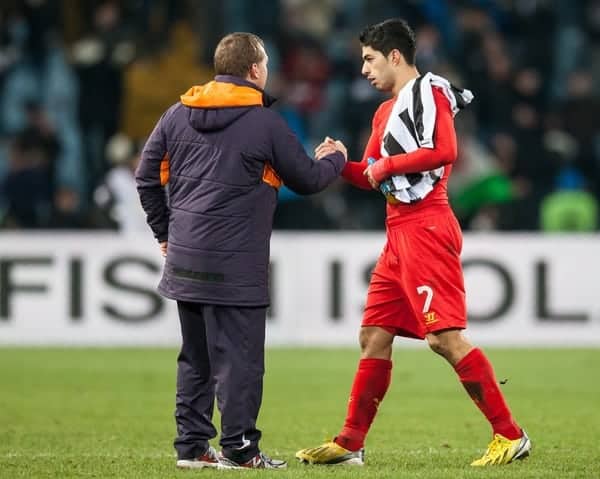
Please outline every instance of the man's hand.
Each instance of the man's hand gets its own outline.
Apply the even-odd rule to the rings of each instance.
[[[364,170],[363,175],[366,176],[369,182],[373,189],[378,190],[379,188],[379,183],[373,178],[371,169],[375,165],[370,165]]]
[[[159,243],[160,250],[163,257],[166,257],[167,255],[167,248],[168,242],[166,241],[164,241]]]
[[[324,141],[319,145],[315,149],[315,158],[318,160],[322,159],[323,157],[336,152],[337,151],[341,152],[344,156],[344,157],[347,162],[347,149],[343,143],[339,140],[335,140],[327,136]]]

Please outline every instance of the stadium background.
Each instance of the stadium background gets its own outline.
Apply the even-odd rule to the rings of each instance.
[[[365,24],[398,14],[415,26],[419,45],[417,61],[420,71],[434,71],[475,92],[477,98],[471,109],[458,117],[460,155],[450,183],[451,197],[464,228],[475,230],[596,230],[600,156],[598,132],[600,69],[600,3],[594,0],[570,1],[410,1],[402,2],[350,0],[160,1],[4,0],[0,11],[0,220],[5,228],[140,228],[134,203],[127,196],[127,169],[158,117],[190,86],[212,79],[211,56],[216,42],[226,31],[254,31],[265,39],[270,58],[269,91],[279,98],[278,107],[310,151],[326,134],[346,141],[353,159],[360,159],[374,109],[383,98],[360,75],[357,33]],[[284,191],[275,224],[278,229],[382,229],[384,211],[378,196],[362,193],[341,182],[321,195],[306,200]]]
[[[174,307],[153,295],[162,262],[137,202],[132,174],[141,145],[160,114],[190,86],[212,79],[211,55],[216,41],[227,31],[253,31],[265,39],[271,63],[267,89],[279,99],[276,106],[310,151],[326,134],[346,141],[352,158],[359,160],[374,110],[383,99],[361,76],[357,33],[365,24],[403,15],[417,29],[419,71],[433,71],[476,93],[475,103],[458,117],[459,157],[449,184],[452,203],[466,233],[464,258],[473,338],[489,347],[511,405],[534,439],[534,456],[521,465],[485,477],[600,477],[597,447],[600,352],[600,320],[596,273],[600,268],[597,234],[600,187],[600,57],[600,1],[530,0],[516,1],[384,0],[134,0],[130,1],[2,0],[0,7],[0,466],[0,477],[176,477],[171,450],[175,352],[179,336]],[[266,448],[291,460],[294,451],[334,433],[340,425],[358,353],[355,341],[368,272],[383,242],[384,204],[379,194],[356,190],[340,181],[323,193],[306,199],[282,189],[273,238],[273,304],[269,324],[265,402],[261,416]],[[489,439],[486,428],[441,360],[408,341],[397,341],[393,384],[367,446],[371,454],[369,470],[343,472],[346,477],[480,477],[465,467]],[[331,471],[307,471],[292,465],[291,477],[330,477]]]

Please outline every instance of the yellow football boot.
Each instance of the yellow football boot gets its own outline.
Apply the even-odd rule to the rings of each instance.
[[[515,460],[520,460],[526,458],[529,454],[532,446],[530,440],[525,431],[522,431],[523,435],[520,439],[510,440],[499,434],[495,434],[493,439],[490,443],[484,455],[479,459],[472,462],[471,465],[476,467],[508,464]]]
[[[332,441],[330,441],[318,447],[314,448],[303,449],[297,452],[295,456],[302,462],[313,465],[353,465],[360,466],[364,465],[364,448],[357,451],[351,451],[344,448]]]

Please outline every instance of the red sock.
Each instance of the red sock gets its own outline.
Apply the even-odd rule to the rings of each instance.
[[[513,418],[500,390],[491,364],[482,351],[476,348],[469,352],[455,367],[460,380],[467,392],[491,424],[494,433],[498,433],[511,440],[517,439],[522,436],[522,431]]]
[[[377,411],[378,407],[384,396],[390,384],[392,364],[391,360],[369,358],[360,360],[357,372],[355,376],[349,400],[347,415],[343,429],[335,439],[337,444],[349,450],[354,451],[361,449],[364,445],[364,440]]]

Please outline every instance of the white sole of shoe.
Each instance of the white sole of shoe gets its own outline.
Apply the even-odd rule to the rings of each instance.
[[[359,458],[351,458],[341,462],[325,464],[317,463],[312,463],[309,461],[298,457],[299,462],[306,465],[323,466],[364,466],[364,461]]]
[[[190,460],[177,460],[176,467],[182,469],[193,469],[212,468],[216,468],[220,465],[217,463],[211,463],[202,461]]]
[[[333,466],[364,466],[364,461],[358,458],[352,458],[345,461],[335,464],[330,464]]]
[[[270,470],[287,469],[287,464],[282,466],[276,467],[254,468],[245,467],[226,464],[221,463],[217,466],[219,470],[220,469],[225,469],[246,470],[255,469],[266,470]]]

